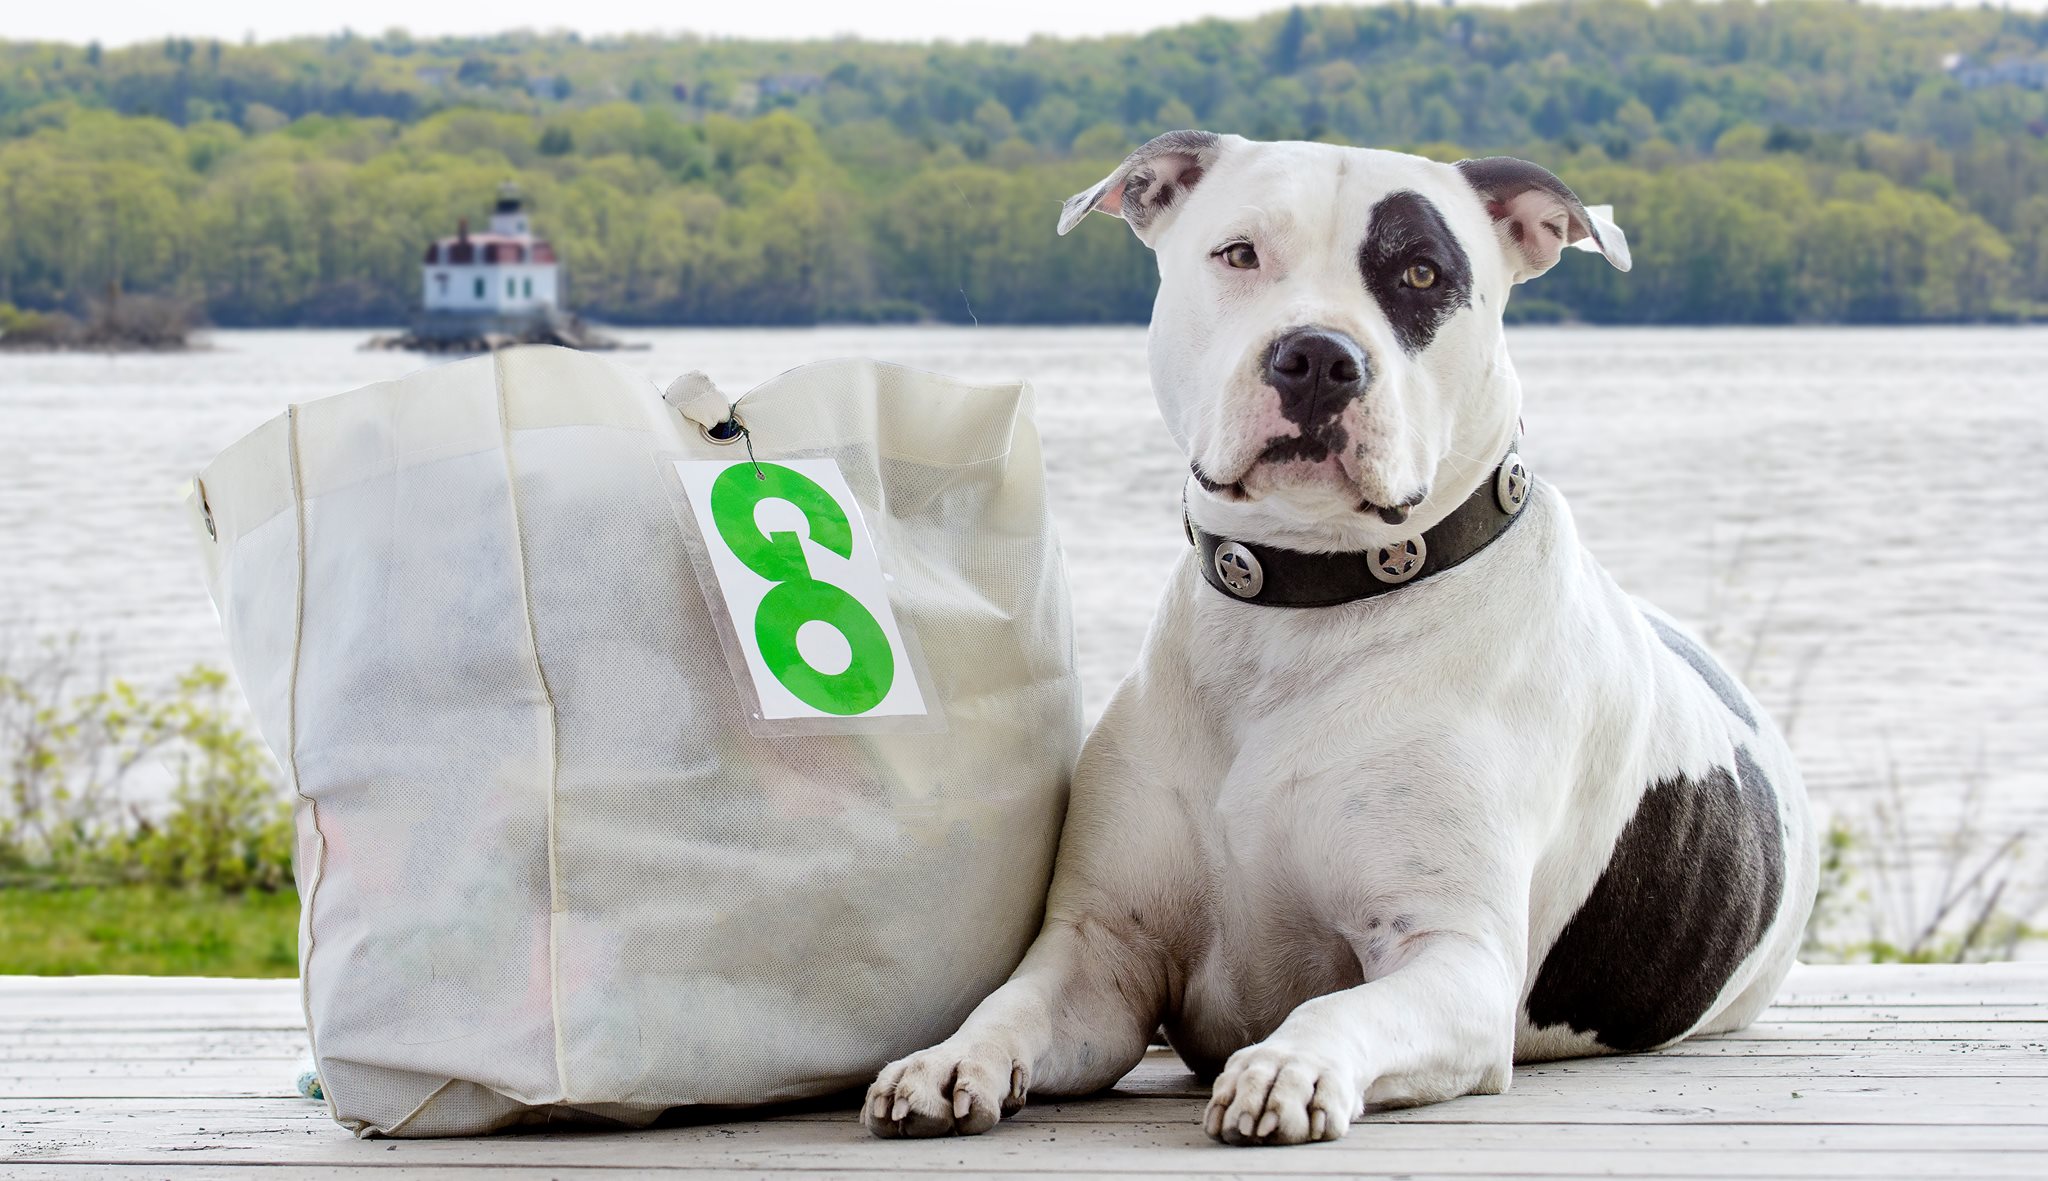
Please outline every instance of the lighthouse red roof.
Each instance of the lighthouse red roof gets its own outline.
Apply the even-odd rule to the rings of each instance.
[[[555,263],[556,258],[551,246],[546,239],[488,233],[455,236],[439,239],[428,247],[423,260],[428,264],[445,264]]]

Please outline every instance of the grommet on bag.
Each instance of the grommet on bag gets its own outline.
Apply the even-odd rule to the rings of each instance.
[[[746,434],[746,428],[737,415],[734,414],[724,420],[708,425],[699,425],[700,434],[708,441],[717,445],[728,445],[740,441]]]
[[[1225,541],[1218,545],[1213,556],[1213,564],[1221,581],[1229,592],[1241,598],[1252,598],[1263,588],[1263,570],[1257,558],[1245,547],[1237,542]]]
[[[1531,483],[1529,471],[1518,453],[1511,452],[1500,465],[1496,478],[1496,498],[1500,508],[1510,515],[1518,513],[1528,500]]]
[[[1368,568],[1375,579],[1386,584],[1401,584],[1413,578],[1422,570],[1427,558],[1427,544],[1421,536],[1375,548],[1371,553]]]

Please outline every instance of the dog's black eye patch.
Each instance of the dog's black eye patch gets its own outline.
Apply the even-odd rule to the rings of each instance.
[[[1471,273],[1469,259],[1435,205],[1421,194],[1404,190],[1387,195],[1373,207],[1358,257],[1364,284],[1385,312],[1403,350],[1413,355],[1427,347],[1442,324],[1470,302]],[[1420,263],[1435,271],[1435,282],[1424,288],[1404,282],[1404,274]]]

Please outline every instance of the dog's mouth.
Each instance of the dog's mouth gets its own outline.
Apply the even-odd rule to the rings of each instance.
[[[1400,503],[1386,506],[1375,506],[1369,501],[1362,501],[1358,511],[1374,513],[1389,525],[1399,525],[1407,521],[1415,505],[1419,504],[1427,495],[1426,491],[1414,493]]]
[[[1247,487],[1247,479],[1263,466],[1289,466],[1298,471],[1304,464],[1309,468],[1310,478],[1304,482],[1337,485],[1356,493],[1355,484],[1337,456],[1324,451],[1311,455],[1301,439],[1282,439],[1271,444],[1234,479],[1224,480],[1211,475],[1197,462],[1190,463],[1191,474],[1199,487],[1223,500],[1242,503],[1260,500],[1269,488]],[[1398,525],[1407,521],[1413,508],[1427,497],[1427,488],[1381,504],[1368,497],[1360,497],[1352,508],[1360,514],[1375,515],[1388,524]]]
[[[1288,467],[1305,483],[1349,484],[1350,478],[1330,441],[1310,435],[1271,438],[1262,450],[1248,462],[1234,479],[1224,480],[1205,473],[1198,462],[1190,464],[1195,480],[1206,490],[1227,499],[1244,501],[1255,500],[1267,489],[1247,487],[1249,478],[1262,467]]]
[[[1226,482],[1217,480],[1206,474],[1198,462],[1191,462],[1190,467],[1192,475],[1197,484],[1206,491],[1223,499],[1233,501],[1246,501],[1252,499],[1245,489],[1241,479]]]

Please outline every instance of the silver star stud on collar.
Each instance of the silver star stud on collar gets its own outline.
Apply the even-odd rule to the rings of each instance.
[[[1510,515],[1517,514],[1527,502],[1531,486],[1531,477],[1527,467],[1517,453],[1510,453],[1503,461],[1498,471],[1495,490],[1497,502],[1502,511]]]
[[[1425,564],[1427,556],[1427,545],[1422,537],[1419,536],[1378,547],[1372,551],[1368,567],[1373,576],[1383,584],[1403,584],[1417,575]]]

